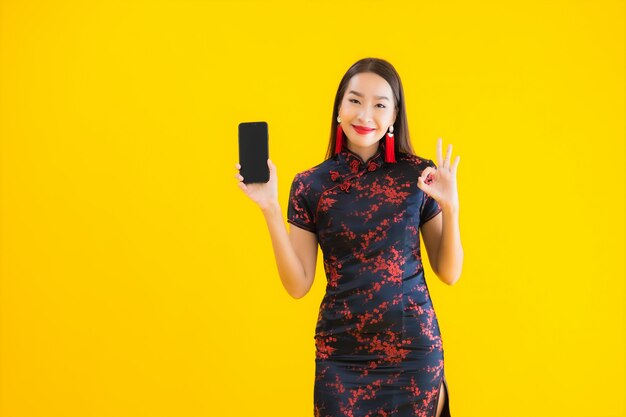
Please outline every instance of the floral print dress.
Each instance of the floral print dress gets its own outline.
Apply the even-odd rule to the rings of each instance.
[[[442,339],[436,315],[425,279],[418,228],[441,211],[439,204],[417,186],[418,177],[427,166],[435,166],[433,161],[404,153],[396,153],[396,163],[387,163],[383,160],[385,141],[381,140],[376,154],[366,161],[345,147],[342,152],[314,167],[296,174],[290,189],[287,221],[291,224],[316,234],[321,249],[327,282],[325,295],[320,305],[315,334],[315,353],[314,413],[315,417],[409,417],[435,417],[441,382],[448,393],[445,377]],[[442,416],[450,416],[447,394]]]

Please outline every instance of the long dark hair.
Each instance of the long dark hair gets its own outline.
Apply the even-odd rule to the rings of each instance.
[[[331,125],[329,145],[326,154],[326,160],[333,157],[336,144],[336,132],[338,124],[337,119],[339,107],[349,83],[352,77],[359,73],[369,72],[377,74],[386,80],[391,87],[393,94],[395,107],[397,111],[396,119],[394,125],[395,152],[401,152],[414,155],[415,153],[411,144],[405,108],[405,99],[402,84],[399,76],[392,64],[385,60],[377,58],[364,58],[353,64],[344,75],[340,82],[336,95],[334,103]]]

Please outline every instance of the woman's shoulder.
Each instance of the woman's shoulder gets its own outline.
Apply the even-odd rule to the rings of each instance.
[[[417,181],[417,179],[427,167],[435,167],[434,161],[419,155],[404,153],[399,153],[397,157],[397,168],[392,170],[395,173],[405,179],[411,181]]]
[[[296,173],[294,180],[296,180],[308,183],[319,183],[319,180],[323,178],[324,174],[329,172],[335,164],[335,161],[332,157],[318,164],[303,171]]]
[[[332,180],[332,172],[336,164],[336,160],[333,157],[303,171],[296,173],[293,179],[291,187],[292,192],[302,195],[314,202],[322,195],[324,191],[333,185]]]
[[[433,161],[427,158],[418,155],[399,152],[398,155],[398,161],[402,161],[404,163],[420,169],[424,169],[429,166],[435,167],[435,165]]]

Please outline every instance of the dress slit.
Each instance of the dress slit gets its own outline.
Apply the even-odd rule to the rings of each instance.
[[[449,391],[447,387],[447,383],[444,376],[442,382],[441,388],[438,393],[437,398],[435,402],[435,408],[434,412],[433,417],[437,417],[436,416],[439,400],[441,394],[441,390],[445,390],[445,396],[444,403],[440,417],[451,417],[449,403]]]

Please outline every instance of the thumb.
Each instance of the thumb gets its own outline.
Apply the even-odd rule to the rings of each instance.
[[[274,173],[276,170],[276,168],[272,161],[268,158],[267,163],[268,166],[271,173]]]

